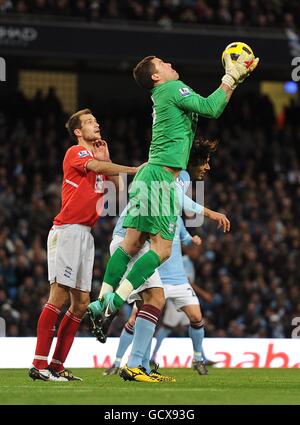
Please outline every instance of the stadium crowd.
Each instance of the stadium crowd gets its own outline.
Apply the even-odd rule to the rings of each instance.
[[[295,28],[300,26],[300,6],[297,0],[237,0],[231,1],[225,0],[104,0],[17,0],[0,0],[0,13],[33,14],[43,16],[68,17],[98,21],[106,20],[127,22],[129,20],[156,23],[165,28],[171,28],[174,23],[203,24],[243,26]]]
[[[192,234],[201,234],[203,245],[188,250],[196,269],[196,282],[201,292],[200,300],[206,321],[206,335],[217,337],[291,337],[291,318],[300,315],[300,268],[300,231],[298,222],[300,215],[300,143],[299,106],[292,104],[286,109],[284,119],[277,121],[268,97],[248,94],[233,101],[220,120],[201,120],[199,126],[204,136],[219,136],[220,146],[212,161],[212,169],[205,181],[205,205],[226,214],[232,222],[232,231],[225,235],[207,222],[198,229],[190,228]],[[64,126],[66,117],[56,96],[54,90],[50,89],[47,97],[38,92],[33,100],[26,99],[22,93],[16,92],[4,105],[0,103],[0,316],[6,320],[8,336],[35,336],[36,324],[41,309],[47,299],[49,285],[47,280],[46,239],[53,218],[59,209],[62,165],[64,153],[71,144]],[[139,141],[150,140],[150,112],[140,110],[112,111],[96,114],[109,144],[113,161],[125,164],[138,164],[146,159],[148,145]],[[108,248],[116,218],[101,217],[94,230],[96,248],[92,300],[97,295],[109,253]],[[126,307],[113,325],[111,335],[118,336],[127,318],[128,311]],[[84,322],[78,335],[90,335]]]

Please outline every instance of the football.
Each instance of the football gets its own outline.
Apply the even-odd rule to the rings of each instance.
[[[254,54],[253,51],[250,46],[243,42],[233,42],[228,45],[227,45],[222,54],[222,63],[225,69],[225,65],[224,56],[226,53],[230,54],[232,61],[237,61],[241,53],[245,52],[249,55]]]

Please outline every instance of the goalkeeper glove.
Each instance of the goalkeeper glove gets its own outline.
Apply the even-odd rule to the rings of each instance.
[[[227,85],[233,90],[237,87],[238,84],[244,81],[257,66],[260,58],[254,58],[253,54],[249,55],[244,51],[239,57],[237,61],[233,62],[229,54],[224,54],[225,68],[225,74],[222,78],[222,82]]]

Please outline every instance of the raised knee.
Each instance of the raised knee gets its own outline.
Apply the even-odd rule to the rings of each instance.
[[[148,304],[153,306],[160,310],[162,310],[165,304],[165,299],[163,291],[160,292],[162,293],[152,293],[151,289],[150,289],[148,294],[147,289],[142,295],[144,304]]]
[[[154,306],[160,310],[164,309],[165,301],[164,297],[158,296],[156,296],[152,298],[150,304],[154,305]]]
[[[144,244],[144,243],[139,241],[135,243],[133,247],[133,248],[136,254],[138,252],[143,248]]]
[[[164,262],[170,258],[171,254],[171,249],[167,249],[160,251],[158,254],[160,258],[161,262]]]
[[[189,317],[191,326],[195,325],[195,324],[202,326],[204,325],[204,321],[201,314],[194,314],[196,315],[192,315]]]
[[[139,252],[142,249],[143,245],[140,241],[134,241],[134,242],[130,244],[125,244],[125,242],[122,246],[124,250],[128,255],[133,256]]]

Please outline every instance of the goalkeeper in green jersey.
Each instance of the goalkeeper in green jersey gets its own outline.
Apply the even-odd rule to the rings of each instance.
[[[129,194],[130,204],[123,225],[127,229],[125,239],[109,260],[107,266],[98,300],[89,305],[88,314],[94,330],[105,333],[109,323],[133,290],[141,286],[162,262],[169,258],[176,227],[178,212],[177,195],[174,182],[180,171],[186,168],[196,130],[198,115],[216,119],[222,114],[234,90],[257,66],[259,59],[246,57],[243,53],[235,63],[227,53],[225,57],[225,74],[219,87],[212,94],[205,98],[196,93],[179,79],[177,71],[168,63],[155,56],[147,56],[134,67],[133,75],[138,85],[150,91],[153,104],[153,116],[152,139],[148,162],[136,175]],[[165,300],[158,296],[149,303],[149,318],[157,321]],[[151,249],[137,260],[127,276],[122,280],[130,260],[143,246],[147,239],[150,239]]]

